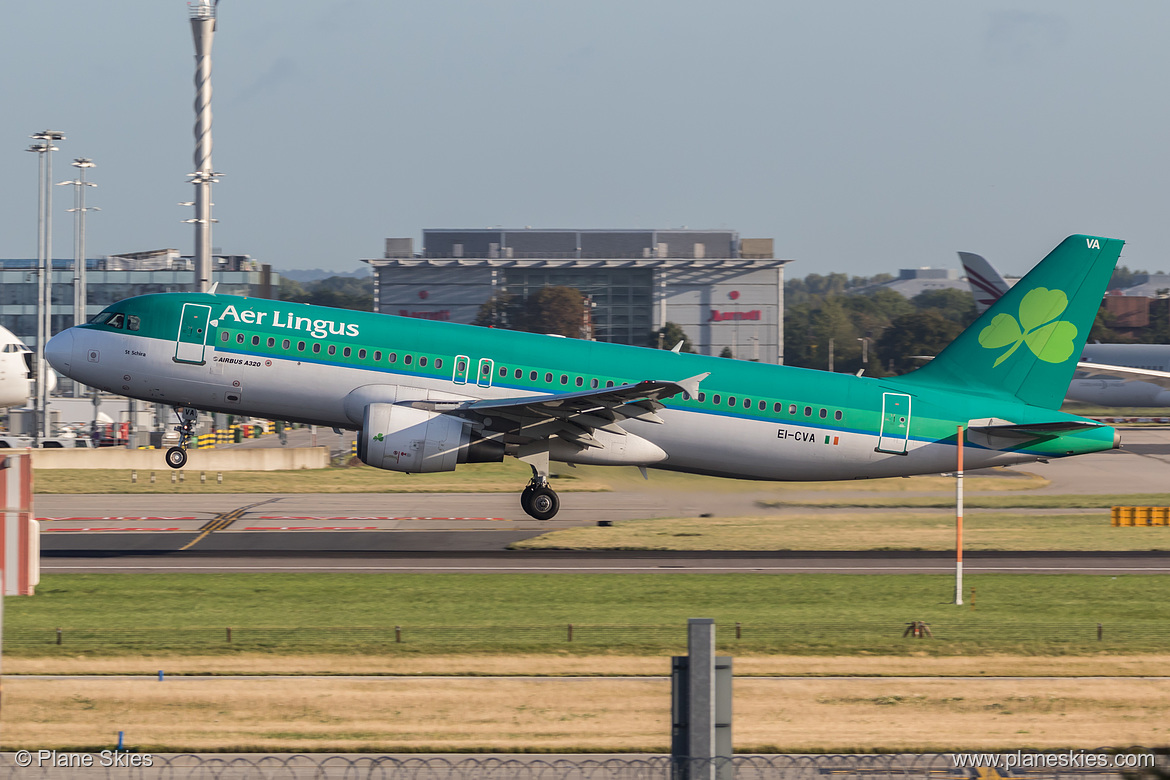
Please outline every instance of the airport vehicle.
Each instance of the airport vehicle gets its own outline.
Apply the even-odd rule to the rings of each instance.
[[[1124,407],[1170,407],[1170,344],[1148,344],[1094,343],[1084,345],[1077,371],[1070,383],[1066,397],[1072,400],[1105,406]],[[997,269],[981,256],[973,253],[959,252],[959,257],[976,301],[977,311],[981,314],[1005,294],[1009,286]]]
[[[201,293],[168,293],[139,296],[113,304],[87,324],[66,329],[46,344],[47,359],[58,371],[87,385],[176,408],[185,443],[199,409],[359,430],[359,458],[374,467],[410,473],[454,470],[460,463],[499,461],[511,455],[530,465],[533,477],[520,496],[524,511],[540,520],[555,516],[560,500],[548,484],[549,462],[624,465],[760,480],[837,480],[933,473],[955,468],[958,425],[965,426],[969,468],[1027,462],[1110,449],[1119,445],[1113,428],[1057,410],[1123,244],[1121,240],[1073,235],[1061,243],[1034,270],[930,363],[904,377],[875,378],[275,301]],[[188,458],[182,446],[167,451],[167,464],[181,468]]]

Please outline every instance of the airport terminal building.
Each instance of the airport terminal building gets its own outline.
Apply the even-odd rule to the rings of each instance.
[[[590,299],[593,336],[595,340],[652,347],[652,333],[668,321],[680,325],[699,354],[718,355],[728,347],[736,358],[772,363],[783,362],[783,277],[785,261],[773,258],[773,239],[741,239],[737,232],[721,230],[553,230],[523,229],[424,229],[422,251],[415,252],[411,238],[388,238],[382,258],[365,259],[374,270],[376,312],[469,324],[475,319],[482,305],[501,293],[524,297],[540,287],[561,285],[575,288]]]

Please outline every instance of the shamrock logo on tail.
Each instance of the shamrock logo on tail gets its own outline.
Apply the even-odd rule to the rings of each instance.
[[[987,349],[997,349],[1011,345],[1009,349],[997,358],[992,367],[998,366],[1015,352],[1021,344],[1026,344],[1039,359],[1051,363],[1062,363],[1070,357],[1074,350],[1074,340],[1078,333],[1076,326],[1067,321],[1057,319],[1068,306],[1068,298],[1063,291],[1038,287],[1028,292],[1021,301],[1018,320],[1009,314],[1002,313],[995,316],[990,324],[981,331],[978,339],[980,344]]]
[[[383,434],[381,433],[377,433],[373,438],[373,440],[381,442],[382,440],[383,442]]]

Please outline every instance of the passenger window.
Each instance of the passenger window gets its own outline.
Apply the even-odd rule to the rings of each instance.
[[[736,398],[733,396],[729,396],[727,400],[728,405],[734,407],[736,404]]]
[[[237,342],[237,343],[242,344],[245,342],[245,336],[243,333],[239,333],[236,338]]]
[[[562,374],[560,378],[560,382],[562,385],[566,385],[568,383],[568,379],[567,375]]]
[[[517,379],[521,379],[523,375],[523,371],[520,369],[515,369],[514,374],[514,378]]]
[[[252,338],[251,342],[253,346],[258,346],[260,342],[260,338],[258,335],[254,335]]]
[[[441,369],[443,364],[443,362],[441,358],[437,358],[435,361],[435,368],[437,369]]]
[[[397,357],[396,353],[391,352],[390,354],[389,352],[389,362],[391,363],[395,363],[397,359]]]
[[[761,411],[766,411],[767,406],[766,402],[761,400],[758,405],[758,409]]]
[[[275,338],[271,337],[270,336],[267,340],[267,346],[271,348],[275,346]]]
[[[457,364],[457,371],[462,372],[466,371],[466,363],[461,359]],[[393,357],[392,360],[393,363]]]
[[[834,417],[836,421],[840,421],[843,419],[843,415],[842,411],[838,410],[836,411],[835,412]]]
[[[124,322],[124,314],[120,313],[115,313],[106,324],[110,327],[113,328],[122,329]]]
[[[297,347],[298,351],[304,351],[306,347],[306,343],[303,341],[299,341]]]
[[[426,367],[428,362],[428,358],[424,356],[419,359],[419,363],[420,367]]]
[[[553,376],[551,372],[546,372],[544,381],[547,383],[552,383],[553,379]]]
[[[411,365],[413,358],[413,356],[409,354],[405,354],[403,360],[405,365]]]
[[[140,317],[133,315],[129,315],[127,319],[127,326],[128,330],[133,331],[138,331],[140,326]]]
[[[812,414],[812,407],[807,405],[804,409],[804,415],[807,416],[811,416]]]
[[[719,404],[721,400],[721,396],[719,394],[715,394],[712,396],[712,400],[713,404],[717,405]]]
[[[327,350],[329,355],[335,355],[336,353],[336,346],[334,345],[329,345]]]
[[[704,392],[700,392],[698,396],[698,401],[701,402],[705,402],[706,398],[706,396]]]
[[[592,389],[596,389],[598,388],[600,383],[598,379],[594,377],[591,381],[591,387]]]
[[[783,406],[781,402],[775,402],[773,406],[773,413],[781,413]]]
[[[606,388],[614,387],[614,381],[610,380],[609,379],[606,383]]]
[[[823,408],[820,410],[819,417],[823,419],[827,417],[827,410]]]
[[[282,349],[286,350],[290,349],[291,344],[290,340],[286,339],[282,341]]]
[[[346,346],[343,350],[343,357],[350,357],[351,355],[351,348]]]
[[[581,387],[583,386],[583,377],[578,376],[577,378],[576,376],[576,386]]]
[[[538,372],[534,371],[530,371],[529,377],[530,381],[536,381],[538,377]]]
[[[789,405],[788,410],[788,415],[795,415],[797,412],[797,405],[793,403]]]
[[[749,399],[745,398],[743,402],[743,407],[746,409],[750,409],[752,404],[751,399]]]
[[[358,358],[363,360],[366,359],[367,355],[367,350],[363,348],[359,350],[358,354]]]
[[[319,342],[315,342],[312,347],[312,351],[319,354],[321,350],[321,345]]]
[[[374,361],[380,361],[382,357],[382,353],[379,351],[375,351],[374,354]]]
[[[221,333],[221,341],[226,342],[228,341],[230,337],[228,332],[225,331]]]
[[[502,365],[499,370],[499,374],[501,378],[506,378],[508,373],[508,369]]]

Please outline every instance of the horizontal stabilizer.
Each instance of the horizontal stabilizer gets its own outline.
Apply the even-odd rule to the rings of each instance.
[[[1013,424],[1002,421],[971,421],[967,430],[973,433],[981,433],[990,437],[996,437],[1018,439],[1029,439],[1046,436],[1054,436],[1069,432],[1089,430],[1104,427],[1100,424],[1091,422],[1074,420],[1020,424]],[[981,422],[992,422],[993,424],[980,425]]]

